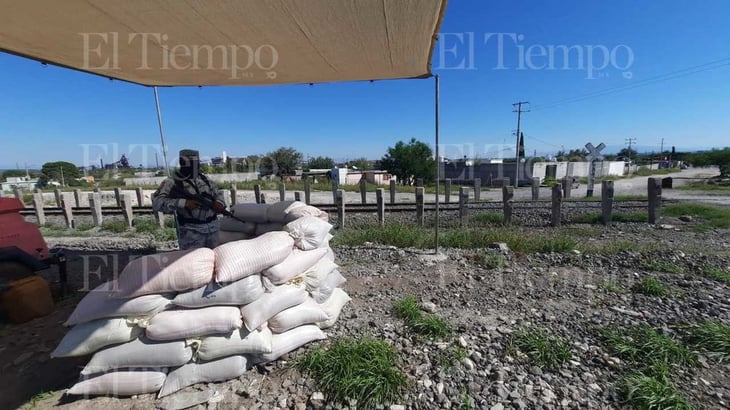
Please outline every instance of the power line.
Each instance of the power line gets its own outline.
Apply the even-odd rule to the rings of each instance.
[[[649,78],[628,84],[609,88],[573,97],[567,98],[531,108],[534,110],[543,110],[590,99],[604,96],[636,88],[648,85],[666,81],[726,66],[730,66],[730,57],[709,62]]]
[[[520,163],[520,141],[521,133],[520,135],[521,123],[521,114],[524,112],[530,112],[529,110],[525,111],[522,110],[522,105],[530,103],[526,101],[520,101],[513,104],[513,108],[516,105],[517,109],[512,111],[518,113],[517,117],[516,146],[516,168],[515,181],[514,185],[516,189],[518,186],[519,173]]]

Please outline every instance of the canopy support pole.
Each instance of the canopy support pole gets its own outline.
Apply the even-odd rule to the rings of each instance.
[[[166,172],[168,177],[172,176],[171,175],[167,154],[167,149],[165,141],[164,131],[159,100],[157,86],[153,87],[156,108],[159,130],[163,155],[163,159],[165,163]]]
[[[435,219],[435,254],[439,254],[440,205],[439,193],[440,181],[440,158],[439,141],[440,123],[439,125],[440,109],[439,105],[440,99],[440,88],[439,84],[440,82],[438,73],[434,76],[435,80],[435,91],[434,95],[435,99],[435,148],[436,170],[436,191],[435,206],[436,210]]]

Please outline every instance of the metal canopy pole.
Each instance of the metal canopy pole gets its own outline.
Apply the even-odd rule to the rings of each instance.
[[[435,145],[436,167],[436,194],[435,205],[436,209],[435,224],[435,254],[439,254],[439,231],[440,211],[439,207],[440,201],[439,197],[440,175],[440,161],[439,138],[439,119],[440,113],[439,102],[440,98],[439,75],[437,74],[434,76],[435,80]]]
[[[160,136],[163,154],[163,159],[165,163],[166,172],[168,177],[172,176],[171,175],[169,164],[167,156],[167,150],[165,141],[163,124],[162,119],[160,106],[158,94],[157,86],[153,86],[154,95],[159,129]]]

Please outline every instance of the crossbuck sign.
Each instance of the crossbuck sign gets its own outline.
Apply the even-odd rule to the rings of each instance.
[[[604,156],[599,153],[605,148],[605,143],[601,143],[595,148],[592,143],[588,142],[585,146],[588,151],[587,157],[590,163],[589,176],[586,197],[592,197],[594,188],[595,172],[595,161],[603,160]]]

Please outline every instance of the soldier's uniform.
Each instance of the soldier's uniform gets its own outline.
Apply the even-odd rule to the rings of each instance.
[[[218,238],[219,224],[216,211],[209,207],[200,205],[192,209],[186,208],[186,202],[196,196],[204,195],[211,199],[219,202],[225,206],[222,193],[202,174],[198,174],[197,169],[194,175],[186,175],[178,171],[173,176],[166,179],[153,195],[153,207],[156,212],[173,213],[177,215],[178,229],[178,240],[180,249],[186,249],[203,247],[214,248],[219,244]]]

